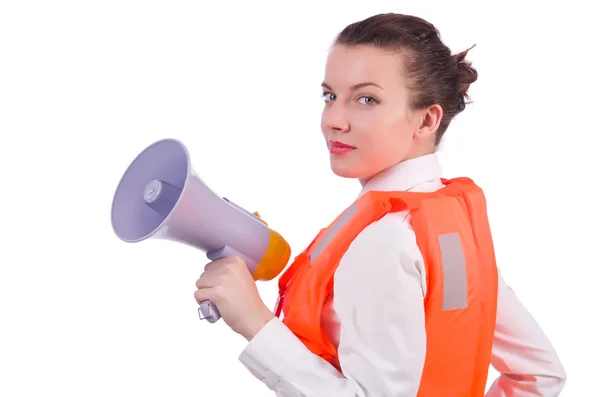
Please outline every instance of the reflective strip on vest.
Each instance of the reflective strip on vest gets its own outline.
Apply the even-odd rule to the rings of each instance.
[[[468,306],[467,275],[466,263],[459,233],[438,234],[438,240],[441,253],[443,273],[443,297],[442,310],[446,311],[466,308]]]
[[[357,207],[356,203],[354,203],[345,211],[341,215],[334,223],[330,228],[325,235],[315,247],[310,254],[310,262],[313,263],[329,243],[331,240],[351,218],[355,215],[357,211]]]

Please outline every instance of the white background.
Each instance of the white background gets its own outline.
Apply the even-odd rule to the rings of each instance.
[[[483,3],[418,1],[322,2],[314,5],[284,2],[245,3],[184,1],[44,1],[4,0],[0,7],[0,140],[2,233],[0,253],[0,396],[266,396],[272,394],[236,360],[246,342],[221,322],[211,325],[198,319],[194,284],[207,260],[199,250],[152,239],[138,244],[123,244],[112,232],[109,214],[114,189],[129,162],[150,143],[165,137],[179,138],[190,150],[194,168],[212,189],[251,211],[256,210],[292,244],[294,256],[356,196],[359,183],[332,175],[319,125],[322,102],[320,89],[327,50],[336,33],[347,24],[379,12],[400,12],[422,16],[435,24],[454,53],[476,44],[469,56],[481,76],[469,91],[474,101],[451,125],[440,154],[447,177],[466,175],[476,180],[486,191],[499,264],[505,277],[551,337],[570,378],[562,396],[597,395],[599,253],[597,176],[598,104],[597,17],[582,2],[570,1],[560,5],[498,2],[484,10]],[[276,281],[258,285],[263,299],[271,307],[276,295]]]

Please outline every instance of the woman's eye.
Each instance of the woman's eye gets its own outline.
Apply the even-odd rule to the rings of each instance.
[[[361,103],[367,105],[372,105],[378,102],[377,101],[375,98],[367,96],[364,96],[359,99],[360,104]]]
[[[323,93],[322,96],[325,100],[326,102],[329,101],[333,101],[337,98],[336,97],[334,94],[326,92],[327,93]]]

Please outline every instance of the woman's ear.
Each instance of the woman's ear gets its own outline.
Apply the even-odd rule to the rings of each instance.
[[[420,122],[415,132],[414,139],[425,140],[435,139],[435,136],[441,122],[443,115],[443,110],[441,106],[436,104],[431,106],[428,108],[421,111]]]

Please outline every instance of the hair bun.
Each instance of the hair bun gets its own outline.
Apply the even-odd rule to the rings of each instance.
[[[473,46],[462,52],[454,56],[456,63],[457,70],[458,76],[459,88],[459,92],[463,97],[467,95],[468,90],[471,84],[477,80],[478,76],[476,69],[472,67],[472,62],[465,60],[467,54],[471,49],[475,47],[475,43]]]

